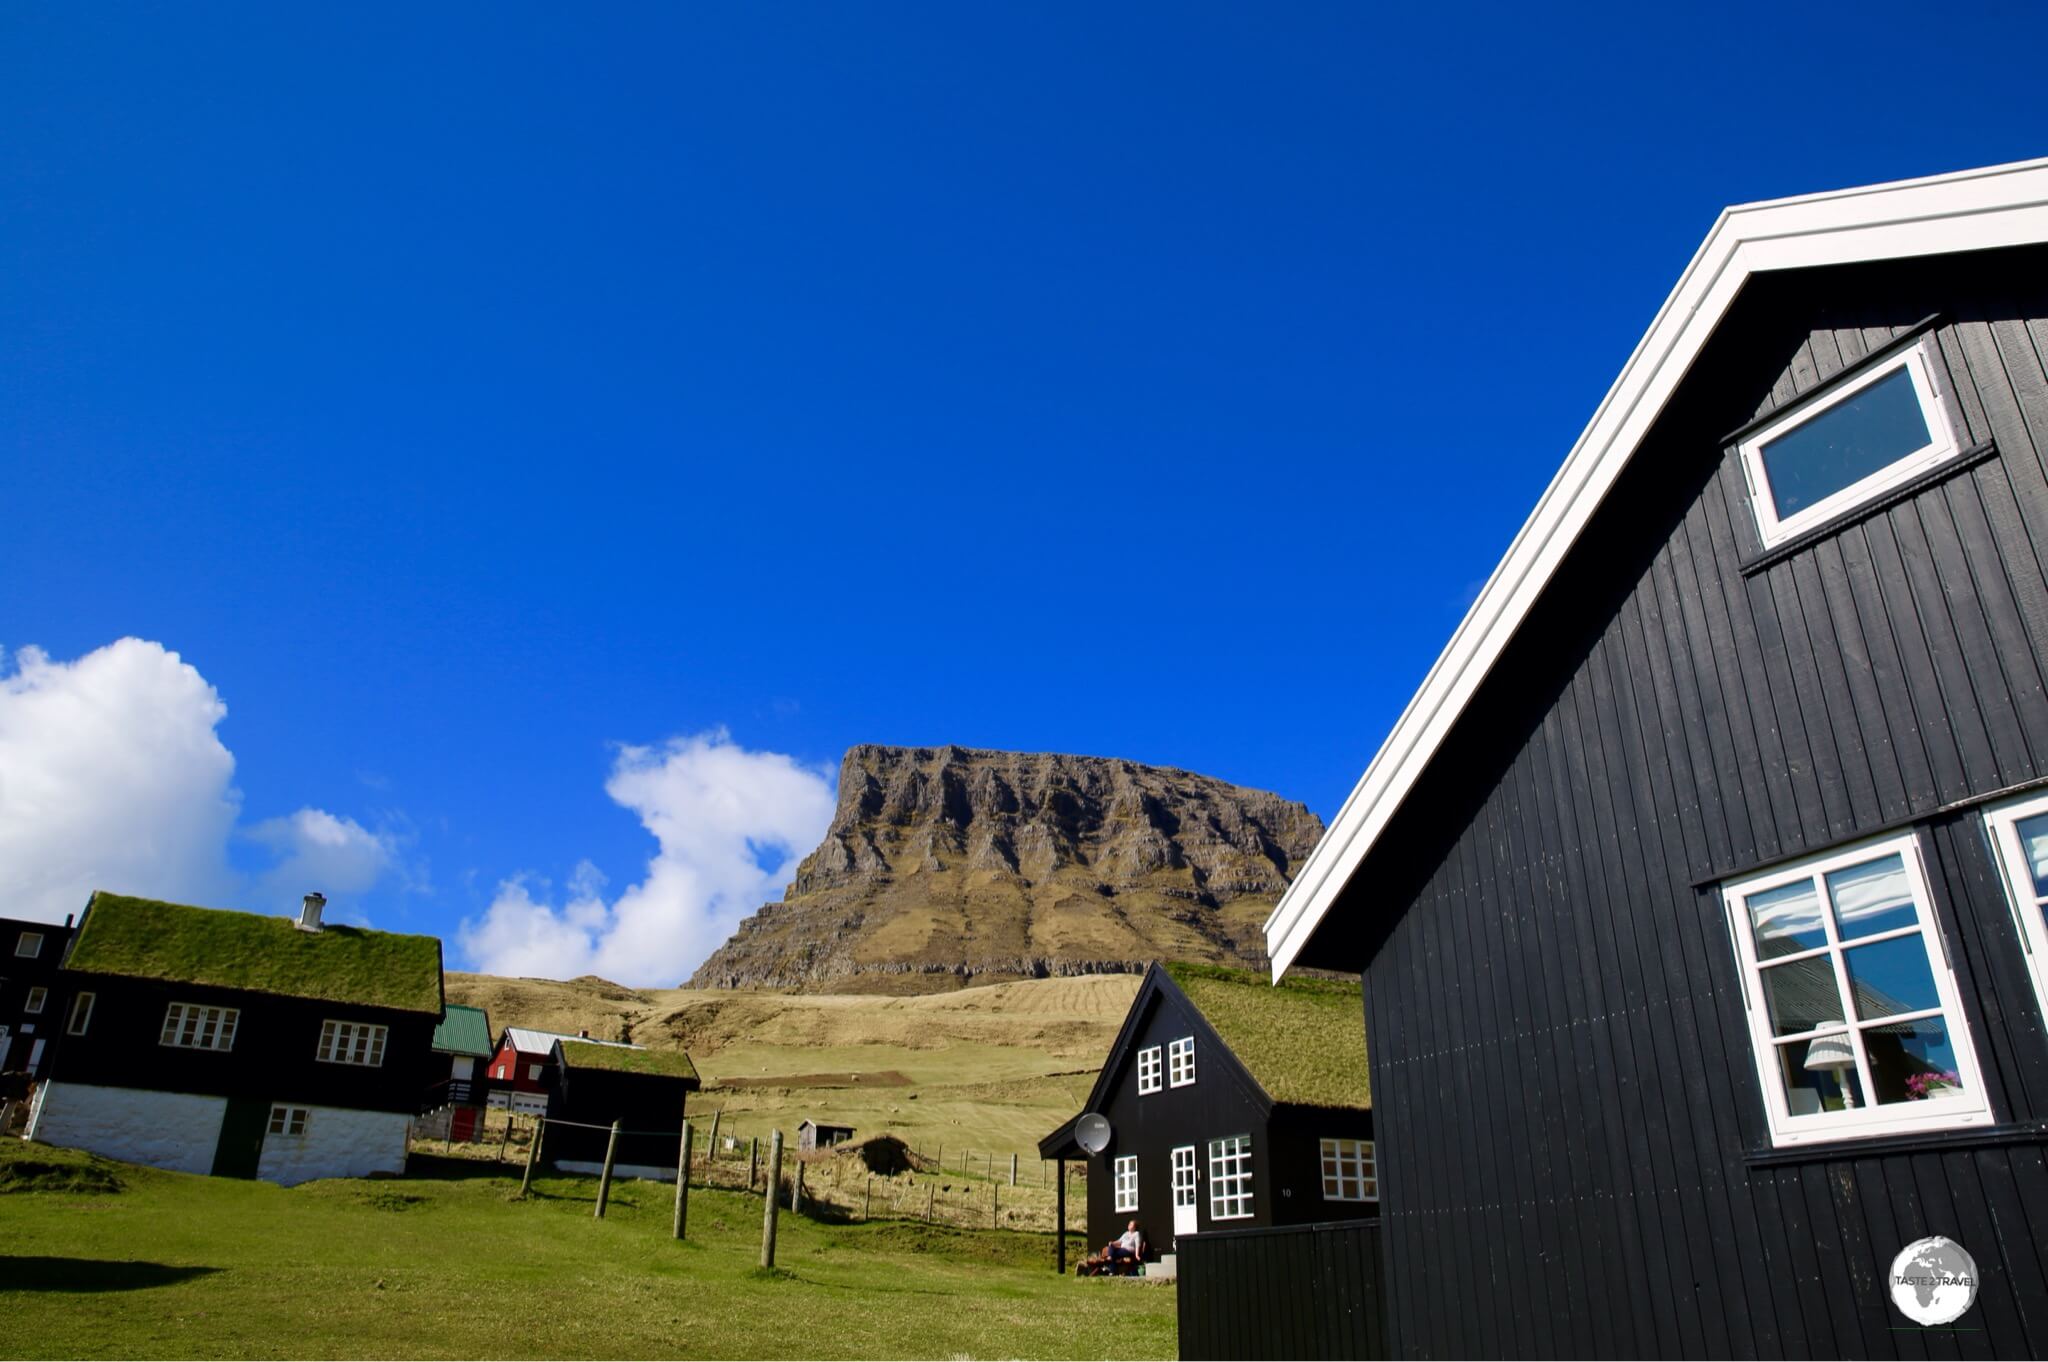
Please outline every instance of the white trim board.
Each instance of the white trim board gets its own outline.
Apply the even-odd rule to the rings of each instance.
[[[1507,551],[1307,861],[1263,926],[1275,981],[1283,977],[1412,788],[1750,277],[1764,272],[1991,249],[2048,241],[2048,158],[2014,164],[1734,207],[1722,213]]]

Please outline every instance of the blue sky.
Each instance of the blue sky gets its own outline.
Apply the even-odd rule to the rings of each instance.
[[[11,6],[0,19],[0,812],[0,900],[41,915],[86,883],[279,909],[322,874],[341,913],[450,938],[451,962],[681,970],[805,850],[824,814],[815,772],[860,741],[1079,751],[1187,767],[1336,809],[1723,205],[2043,154],[2039,8],[1813,10],[1633,7],[1604,14],[1446,6],[1394,16],[1355,6],[612,6],[595,13],[512,4],[459,10]],[[637,902],[693,913],[686,947],[654,949],[659,913],[620,931]],[[476,935],[499,907],[512,944]]]

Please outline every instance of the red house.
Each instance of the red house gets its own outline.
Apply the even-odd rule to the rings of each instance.
[[[486,1076],[490,1086],[489,1106],[523,1114],[546,1115],[549,1096],[556,1086],[557,1065],[553,1057],[557,1041],[580,1041],[592,1045],[635,1048],[618,1042],[594,1041],[585,1034],[575,1036],[509,1026],[501,1035]]]

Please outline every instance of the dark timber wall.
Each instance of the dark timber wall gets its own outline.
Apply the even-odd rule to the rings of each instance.
[[[1181,1359],[1325,1358],[1384,1358],[1378,1221],[1349,1221],[1328,1224],[1198,1233],[1181,1241],[1177,1301]]]
[[[2048,1043],[1975,804],[2048,775],[2048,290],[2048,257],[2035,249],[1753,281],[1472,707],[1351,886],[1312,962],[1362,964],[1379,1143],[1390,1347],[1408,1356],[2036,1356],[2048,1354],[2048,1184],[2040,1122],[2048,1116]],[[1994,1130],[1771,1153],[1718,880],[1776,858],[1824,849],[1894,825],[1917,829],[1998,1125]],[[1766,567],[1726,433],[1810,389],[1932,314],[1963,443],[1992,442],[1995,454]],[[1932,1232],[1951,1235],[1977,1258],[1984,1286],[1963,1332],[1917,1331],[1889,1307],[1884,1274],[1900,1246]]]

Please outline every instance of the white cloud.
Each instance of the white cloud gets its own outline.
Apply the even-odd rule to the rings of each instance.
[[[29,646],[0,661],[0,904],[9,915],[51,920],[80,911],[95,888],[218,906],[265,906],[288,912],[317,875],[344,895],[364,892],[395,865],[395,843],[349,820],[310,808],[247,830],[280,858],[273,869],[248,878],[231,865],[227,849],[237,830],[242,796],[232,783],[236,761],[215,731],[228,712],[220,696],[194,667],[158,643],[126,637],[67,663]]]
[[[834,809],[832,777],[781,754],[746,750],[721,729],[653,747],[621,747],[605,788],[614,801],[635,813],[659,844],[643,878],[608,905],[603,899],[604,877],[588,861],[579,864],[560,907],[550,906],[547,884],[528,874],[505,880],[480,920],[463,922],[459,939],[475,968],[488,973],[564,978],[592,972],[628,985],[672,986],[680,982],[758,905],[780,895],[799,859],[821,839]]]

